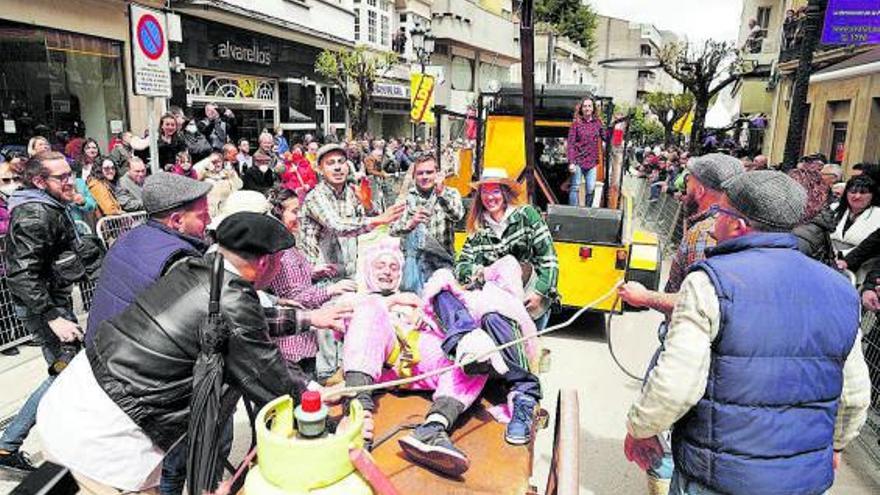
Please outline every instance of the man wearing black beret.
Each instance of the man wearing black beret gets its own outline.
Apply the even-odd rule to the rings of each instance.
[[[164,455],[187,430],[193,386],[193,367],[199,352],[199,327],[204,324],[208,310],[211,265],[216,255],[211,253],[203,258],[192,258],[173,268],[169,273],[144,292],[122,313],[102,323],[84,352],[79,354],[45,395],[38,412],[38,425],[48,456],[71,469],[82,486],[137,492],[156,489]],[[224,383],[236,387],[259,407],[277,397],[288,393],[297,399],[308,383],[303,373],[288,368],[270,336],[257,291],[268,286],[278,271],[281,252],[295,243],[285,227],[273,217],[254,213],[237,213],[226,218],[217,229],[218,252],[224,257],[226,271],[221,293],[221,311],[229,330],[223,351]]]

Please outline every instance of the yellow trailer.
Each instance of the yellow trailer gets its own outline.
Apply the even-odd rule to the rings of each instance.
[[[535,191],[530,202],[542,210],[552,233],[560,265],[558,290],[562,306],[580,307],[607,292],[622,279],[639,281],[649,288],[658,289],[661,268],[661,251],[657,237],[652,233],[638,229],[633,217],[632,201],[621,190],[621,173],[614,173],[610,164],[613,160],[610,139],[606,139],[604,159],[599,168],[597,182],[598,207],[560,206],[558,199],[564,192],[562,185],[568,174],[568,165],[564,159],[564,142],[567,137],[574,107],[587,93],[580,87],[538,86],[535,97],[535,134],[542,150],[554,145],[563,152],[554,158],[550,152],[536,158]],[[449,178],[449,185],[458,188],[464,198],[472,195],[469,186],[471,175],[477,176],[483,167],[505,168],[510,176],[524,180],[526,166],[521,91],[518,86],[509,86],[492,93],[481,93],[479,103],[478,135],[474,166],[463,165],[458,177]],[[602,312],[622,312],[621,304],[613,294],[590,309]],[[607,123],[613,114],[613,104],[609,98],[598,98]],[[460,250],[467,236],[461,223],[456,236],[456,250]]]

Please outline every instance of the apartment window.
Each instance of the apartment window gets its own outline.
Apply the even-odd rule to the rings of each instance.
[[[652,51],[651,46],[646,44],[642,44],[640,47],[640,55],[643,57],[651,57],[652,55]]]
[[[355,41],[360,41],[360,28],[361,24],[360,13],[360,9],[356,8],[354,10],[354,37]]]
[[[367,12],[368,16],[368,42],[373,43],[377,43],[377,12],[371,10]]]
[[[757,10],[756,18],[758,25],[760,25],[762,29],[767,29],[769,25],[771,10],[771,6],[765,6],[763,7],[758,7]]]
[[[399,17],[399,20],[400,24],[406,24],[407,20],[407,14],[405,13],[401,13]]]
[[[390,18],[386,15],[381,15],[381,44],[384,46],[388,46],[390,43]]]
[[[377,3],[377,0],[367,0],[367,4],[371,7],[376,7]]]
[[[452,89],[463,91],[473,91],[473,74],[474,66],[473,61],[463,57],[456,56],[452,58],[451,77]]]
[[[390,10],[390,6],[391,2],[387,1],[382,1],[381,4],[381,10],[385,12],[389,12]]]

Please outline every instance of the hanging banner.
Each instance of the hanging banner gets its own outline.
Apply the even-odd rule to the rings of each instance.
[[[165,14],[161,12],[134,4],[130,4],[131,51],[132,57],[133,91],[135,95],[155,97],[171,97],[171,81],[166,30]]]
[[[876,44],[880,43],[880,2],[876,0],[829,0],[825,15],[824,27],[821,40],[822,44],[839,45],[855,45]]]
[[[411,122],[416,123],[434,124],[435,120],[433,111],[434,103],[435,78],[432,75],[418,73],[411,75]]]

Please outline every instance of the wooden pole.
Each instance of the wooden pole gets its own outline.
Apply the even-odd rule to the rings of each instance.
[[[534,117],[534,40],[533,17],[533,0],[524,0],[521,6],[520,32],[521,52],[521,69],[525,150],[525,174],[529,199],[533,202],[535,195],[535,140]]]

